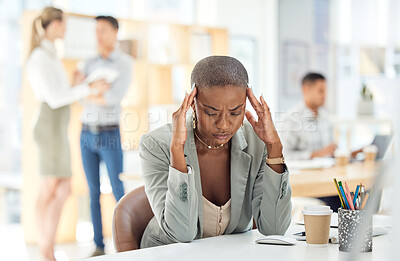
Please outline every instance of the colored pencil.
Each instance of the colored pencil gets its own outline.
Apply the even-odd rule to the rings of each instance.
[[[340,181],[338,182],[339,186],[339,190],[340,188],[341,193],[346,205],[346,209],[350,209],[347,198],[346,197],[345,193],[342,186],[342,182]]]
[[[364,209],[365,206],[369,197],[369,193],[366,194],[361,206],[361,209]]]
[[[338,194],[341,204],[342,208],[345,209],[345,204],[339,188],[336,178],[334,178],[335,187],[336,187]]]
[[[357,201],[359,189],[360,187],[360,185],[357,185],[354,198],[353,201],[353,205],[355,206]]]
[[[344,190],[348,199],[349,203],[348,201],[351,210],[355,210],[353,203],[353,200],[350,194],[350,191],[348,186],[346,182],[345,183],[345,190]]]

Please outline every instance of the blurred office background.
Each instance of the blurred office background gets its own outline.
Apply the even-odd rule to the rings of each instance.
[[[326,106],[333,116],[332,120],[335,124],[335,138],[340,148],[355,149],[370,143],[375,134],[388,134],[393,132],[394,121],[398,116],[395,107],[400,91],[400,1],[394,0],[140,0],[84,0],[0,0],[0,242],[10,242],[9,235],[25,249],[19,253],[24,258],[35,251],[30,243],[34,242],[33,221],[24,220],[24,214],[30,219],[37,175],[33,140],[29,140],[35,103],[25,82],[24,68],[30,36],[31,20],[43,7],[51,5],[61,8],[68,13],[67,32],[64,42],[59,47],[65,65],[69,73],[82,60],[96,54],[95,34],[93,17],[99,15],[113,15],[121,20],[121,28],[119,33],[120,47],[135,58],[134,80],[123,103],[124,111],[123,124],[125,128],[123,140],[125,162],[123,177],[127,191],[141,183],[137,145],[140,135],[169,121],[171,114],[184,96],[184,91],[189,88],[189,78],[192,67],[200,58],[213,54],[231,55],[243,62],[249,73],[250,82],[257,95],[263,93],[270,106],[276,120],[295,104],[301,101],[300,79],[307,71],[317,71],[326,75],[328,83],[328,93]],[[67,260],[81,258],[90,253],[92,235],[86,181],[83,177],[77,147],[71,144],[74,164],[74,193],[66,208],[72,211],[63,214],[58,241],[72,248],[63,258]],[[109,207],[104,209],[105,223],[111,220],[113,205],[110,186],[102,168],[102,181],[103,203]],[[78,103],[72,110],[75,116],[71,117],[71,143],[77,135],[80,108]],[[369,88],[373,95],[372,101],[362,96],[363,87]],[[107,251],[113,252],[111,242]]]

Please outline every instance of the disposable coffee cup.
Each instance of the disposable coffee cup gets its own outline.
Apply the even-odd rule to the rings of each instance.
[[[336,161],[336,165],[341,166],[345,166],[349,163],[350,157],[350,153],[348,151],[344,150],[336,150],[334,154]]]
[[[306,241],[309,246],[327,246],[329,241],[330,224],[331,220],[331,216],[333,212],[329,206],[306,206],[303,211],[304,220],[306,236]]]
[[[363,148],[363,152],[365,157],[364,160],[366,162],[373,162],[375,161],[378,150],[378,147],[375,145],[370,145]]]

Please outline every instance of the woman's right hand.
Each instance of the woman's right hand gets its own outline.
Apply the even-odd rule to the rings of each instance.
[[[174,147],[180,148],[184,148],[183,147],[186,141],[187,136],[186,119],[186,114],[189,109],[193,103],[194,102],[194,98],[197,92],[196,87],[194,87],[190,94],[186,94],[184,99],[179,109],[172,114],[172,128],[173,132],[172,136],[171,149]]]
[[[173,113],[172,118],[172,138],[170,148],[170,154],[171,166],[179,171],[183,173],[187,173],[187,168],[186,161],[184,155],[184,145],[186,141],[187,137],[186,118],[186,114],[189,109],[194,102],[194,98],[197,92],[196,86],[195,86],[190,94],[186,94],[184,99],[181,105],[178,110]]]

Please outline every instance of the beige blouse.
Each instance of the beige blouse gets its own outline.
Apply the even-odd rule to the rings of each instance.
[[[217,206],[208,200],[203,196],[203,238],[216,236],[221,235],[224,233],[230,221],[231,209],[231,200],[230,198],[226,204],[222,206]]]

